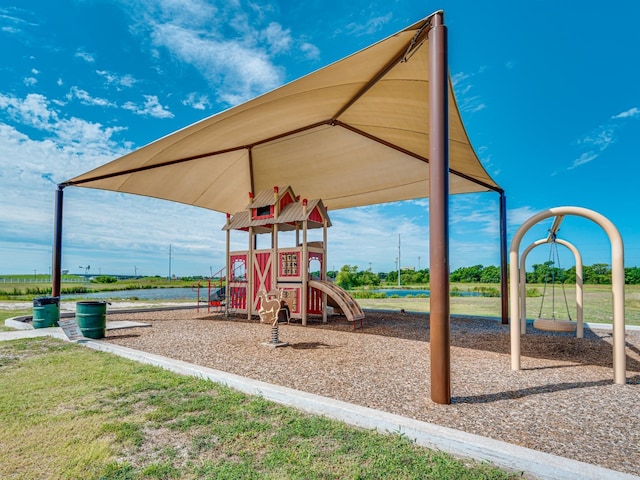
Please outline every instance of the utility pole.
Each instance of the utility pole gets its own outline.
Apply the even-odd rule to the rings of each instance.
[[[398,236],[398,287],[402,286],[401,285],[401,277],[400,279],[401,273],[401,242],[400,233]]]
[[[422,257],[418,256],[418,271],[420,271],[420,262],[421,258]]]
[[[169,250],[169,272],[168,281],[171,282],[171,263],[172,257],[171,259],[172,253],[172,247],[170,243]]]

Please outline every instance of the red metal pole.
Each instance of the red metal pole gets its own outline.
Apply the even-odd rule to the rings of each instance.
[[[199,312],[200,310],[200,284],[198,281],[195,291],[197,291],[197,300],[196,311]],[[194,287],[192,285],[192,291],[194,291]]]
[[[447,56],[447,29],[444,24],[443,11],[434,13],[432,20],[432,27],[428,34],[430,63],[429,68],[429,134],[430,150],[429,154],[430,176],[429,216],[430,246],[430,319],[431,398],[436,404],[451,404],[450,380],[450,320],[449,287],[449,233],[448,228],[449,170],[448,131],[448,79]]]

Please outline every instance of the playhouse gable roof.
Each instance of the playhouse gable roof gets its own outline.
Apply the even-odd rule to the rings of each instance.
[[[325,218],[329,228],[331,224],[327,211],[321,199],[306,200],[307,204],[305,208],[302,201],[295,201],[286,205],[279,214],[277,218],[269,217],[253,218],[252,213],[252,209],[268,206],[274,203],[274,196],[271,190],[271,203],[259,205],[253,203],[248,206],[247,209],[236,213],[229,219],[229,223],[222,228],[222,230],[246,230],[250,227],[254,227],[254,232],[258,234],[267,233],[271,232],[274,224],[278,224],[279,231],[288,231],[295,230],[297,223],[307,220],[307,228],[311,229],[323,227]],[[289,189],[290,193],[293,194],[293,190]],[[259,194],[256,199],[263,196]]]
[[[246,207],[247,209],[252,208],[257,208],[274,205],[281,199],[288,194],[295,200],[296,196],[290,186],[284,187],[278,187],[278,192],[276,197],[273,190],[264,190],[256,194],[252,201]]]

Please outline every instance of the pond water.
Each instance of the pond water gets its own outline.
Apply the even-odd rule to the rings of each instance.
[[[142,300],[191,300],[195,301],[197,298],[197,292],[191,288],[155,288],[153,289],[142,289],[118,291],[110,291],[93,293],[61,295],[61,299],[70,298],[76,298],[80,297],[90,300],[127,299],[136,298]],[[385,293],[388,297],[395,296],[402,297],[422,295],[429,295],[429,290],[423,289],[375,289],[369,291],[377,293]],[[481,292],[457,291],[455,296],[481,296]],[[207,293],[206,287],[200,289],[200,297],[206,299]],[[212,286],[212,293],[216,290]]]
[[[154,288],[152,289],[141,289],[117,291],[109,291],[92,293],[78,294],[61,295],[61,299],[70,298],[76,298],[81,297],[85,299],[101,300],[114,299],[127,299],[136,298],[142,300],[191,300],[195,301],[198,293],[190,288]],[[200,296],[206,299],[207,291],[206,287],[200,289]]]
[[[377,289],[369,291],[379,293],[386,293],[387,297],[395,296],[402,297],[424,295],[429,295],[430,291],[425,289],[422,290],[418,289]],[[460,291],[456,291],[454,295],[459,296],[481,296],[481,292]]]

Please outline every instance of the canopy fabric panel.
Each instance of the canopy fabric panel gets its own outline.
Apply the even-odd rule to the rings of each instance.
[[[170,200],[226,213],[238,212],[246,206],[248,193],[270,189],[277,185],[290,185],[302,198],[321,199],[329,210],[429,197],[429,50],[426,39],[431,16],[398,33],[342,60],[254,99],[193,124],[122,157],[63,183],[69,185],[131,193]],[[450,85],[449,90],[449,141],[450,193],[465,193],[491,190],[502,191],[482,166],[468,139]]]

